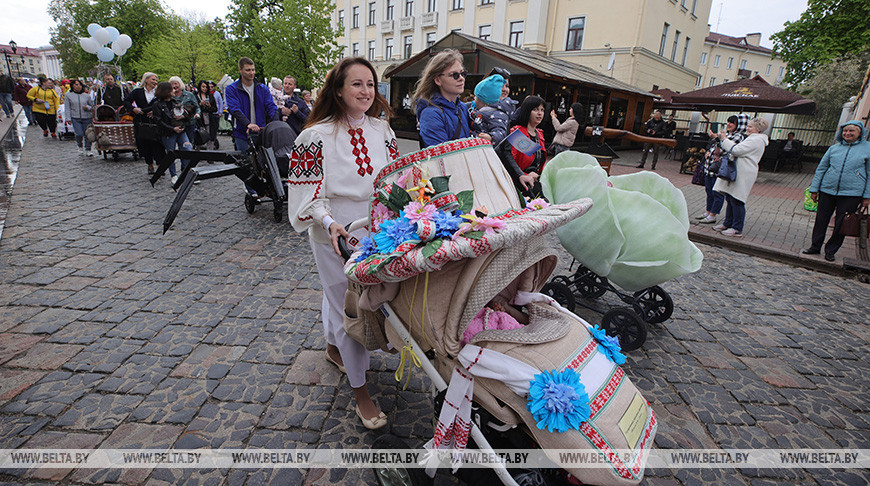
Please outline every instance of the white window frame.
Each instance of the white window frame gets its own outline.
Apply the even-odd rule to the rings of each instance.
[[[709,83],[709,87],[710,87],[714,86],[716,81],[716,77],[711,77]]]
[[[718,54],[714,56],[713,68],[714,67],[718,68],[720,65],[721,57],[722,56]]]
[[[669,34],[670,24],[665,21],[664,25],[660,44],[659,55],[663,57],[665,56],[665,52],[667,44],[667,38]]]
[[[765,75],[769,76],[771,72],[772,66],[772,64],[768,64],[766,68],[766,70]]]
[[[478,27],[478,38],[485,40],[491,40],[492,32],[492,24],[484,24],[479,26]],[[483,31],[486,30],[486,33]]]
[[[703,76],[698,76],[696,80],[695,88],[696,87],[701,87],[702,85]]]
[[[460,10],[464,9],[464,0],[452,0],[451,5],[451,10]]]
[[[684,45],[684,50],[681,62],[681,65],[684,66],[686,65],[687,58],[690,46],[690,42],[691,40],[687,35]]]
[[[508,45],[519,48],[521,48],[523,44],[524,40],[524,23],[523,19],[518,21],[511,21],[509,25],[509,32]],[[518,31],[513,28],[518,25],[521,28]]]
[[[344,22],[345,18],[344,11],[342,8],[342,10],[338,10],[337,15],[337,29],[343,31],[344,29]]]
[[[376,2],[369,2],[368,19],[368,23],[367,25],[371,26],[376,24],[377,20],[376,11]]]
[[[733,57],[729,57],[726,66],[726,70],[731,70],[733,67],[733,63],[734,59]]]
[[[433,12],[437,11],[437,0],[428,0],[427,3],[427,12]]]
[[[403,39],[403,57],[408,60],[413,54],[413,35],[406,35]]]
[[[392,20],[394,15],[395,0],[386,0],[385,9],[385,16],[384,20]]]
[[[384,60],[391,60],[393,56],[393,38],[387,38],[386,40],[385,38],[385,43]]]
[[[585,25],[587,18],[586,16],[579,16],[575,17],[572,17],[568,19],[566,31],[566,50],[582,50],[585,37]],[[572,33],[571,24],[572,22],[579,19],[582,19],[582,26],[580,30],[579,39],[579,47],[574,47],[570,44],[571,38],[571,31]],[[576,37],[575,39],[574,46],[577,46]]]
[[[374,40],[369,40],[368,43],[368,56],[370,61],[374,61],[375,60],[376,52],[376,41]]]
[[[747,69],[748,60],[745,59],[741,60],[741,61],[739,69],[745,70],[746,69]]]
[[[406,17],[409,17],[414,15],[414,0],[405,0],[405,8],[404,12]]]
[[[675,36],[672,48],[672,51],[670,59],[671,61],[675,61],[678,48],[679,41],[681,33],[678,29],[675,32]]]
[[[702,52],[701,55],[701,59],[700,64],[702,65],[706,65],[708,56],[708,53],[706,52]]]
[[[353,57],[359,56],[360,43],[358,42],[353,42],[352,44],[351,53]]]
[[[352,28],[356,29],[359,28],[359,10],[360,10],[359,6],[353,6],[352,9]]]
[[[428,48],[432,46],[436,42],[436,38],[437,32],[427,32],[426,35],[426,48]]]

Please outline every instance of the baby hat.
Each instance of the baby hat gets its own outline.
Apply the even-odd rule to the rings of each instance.
[[[484,79],[476,85],[474,92],[475,96],[488,105],[498,102],[501,96],[503,86],[506,84],[505,78],[498,74],[494,74]]]

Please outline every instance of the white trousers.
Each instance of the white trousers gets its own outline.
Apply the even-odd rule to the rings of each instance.
[[[322,318],[327,343],[336,346],[339,350],[351,387],[358,388],[366,384],[366,372],[370,366],[370,355],[363,345],[348,336],[345,331],[343,324],[345,294],[348,288],[348,281],[343,270],[343,263],[340,257],[336,255],[331,245],[318,243],[309,238],[318,272],[323,287]]]

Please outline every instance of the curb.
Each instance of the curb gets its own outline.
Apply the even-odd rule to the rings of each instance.
[[[750,242],[742,241],[736,238],[728,238],[718,237],[705,233],[690,230],[687,235],[691,241],[729,249],[735,251],[753,256],[764,258],[807,269],[843,277],[848,276],[842,263],[840,264],[801,257],[800,254],[789,252]]]
[[[4,143],[10,132],[17,124],[17,119],[20,115],[23,110],[22,106],[14,106],[14,113],[11,119],[11,123],[7,127],[0,137],[0,143]]]

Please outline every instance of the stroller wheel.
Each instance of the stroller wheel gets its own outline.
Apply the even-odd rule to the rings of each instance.
[[[580,266],[577,270],[575,274],[576,289],[581,296],[585,298],[599,298],[605,294],[609,285],[607,279],[596,274],[587,268]]]
[[[572,292],[568,286],[554,279],[554,280],[544,285],[541,290],[542,293],[551,297],[560,305],[570,311],[573,312],[575,308],[575,300]]]
[[[256,207],[256,201],[251,195],[246,193],[244,201],[244,205],[249,214],[253,214]]]
[[[399,465],[394,465],[390,464],[373,468],[377,481],[380,486],[414,486],[431,485],[434,481],[427,476],[424,469],[416,468],[407,469]],[[378,437],[372,444],[372,452],[388,452],[405,449],[411,449],[407,442],[400,438],[390,434],[386,434]]]
[[[661,323],[665,321],[672,315],[674,308],[673,300],[667,292],[657,285],[643,290],[639,291],[634,294],[634,306],[635,310],[646,323]]]
[[[645,323],[631,309],[623,307],[624,308],[615,308],[605,313],[602,319],[602,327],[609,336],[618,338],[621,348],[625,351],[632,351],[641,347],[645,341],[647,336],[647,331]]]

